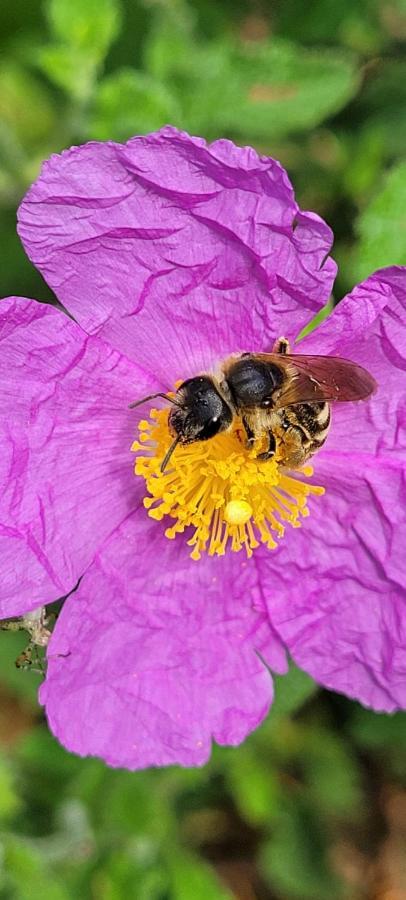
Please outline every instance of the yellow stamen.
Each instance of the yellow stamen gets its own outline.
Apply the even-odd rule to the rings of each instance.
[[[139,437],[131,447],[137,454],[134,473],[144,477],[149,496],[144,498],[144,505],[153,519],[160,520],[167,516],[174,522],[164,532],[170,540],[190,527],[194,529],[187,542],[192,548],[191,557],[198,560],[202,552],[207,551],[209,555],[224,555],[227,548],[237,552],[244,548],[248,558],[261,542],[271,549],[277,547],[277,539],[282,537],[287,524],[300,528],[300,518],[310,514],[306,502],[308,494],[322,495],[324,488],[304,482],[282,468],[283,460],[277,456],[265,462],[257,459],[258,448],[247,450],[244,445],[244,434],[240,420],[236,418],[231,429],[208,440],[187,445],[178,444],[164,473],[160,471],[161,462],[173,440],[168,428],[168,410],[151,410],[150,421],[142,420],[139,424]],[[312,467],[307,465],[298,472],[299,476],[310,477],[313,473]]]

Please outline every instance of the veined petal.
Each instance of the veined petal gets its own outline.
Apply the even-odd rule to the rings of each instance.
[[[354,360],[367,368],[378,382],[378,391],[366,402],[343,404],[336,404],[333,409],[333,423],[327,446],[328,450],[348,453],[359,452],[396,455],[403,459],[406,451],[406,267],[392,267],[380,270],[360,284],[338,304],[334,311],[316,330],[297,345],[298,352],[337,355]]]
[[[390,711],[406,707],[406,567],[404,545],[404,513],[406,498],[405,468],[392,456],[325,453],[321,453],[315,466],[318,481],[326,487],[326,495],[311,506],[311,515],[303,528],[286,537],[275,555],[261,553],[259,566],[271,621],[297,664],[323,685],[346,694],[377,710]]]
[[[132,363],[97,337],[89,337],[67,316],[47,305],[20,298],[10,298],[0,303],[0,376],[1,393],[0,416],[1,438],[0,477],[1,489],[0,512],[1,582],[0,617],[15,615],[55,599],[71,590],[102,542],[137,504],[137,488],[130,449],[135,430],[134,415],[127,408],[136,391],[150,389],[152,381]]]
[[[88,333],[96,332],[147,369],[151,368],[161,380],[187,377],[205,369],[232,351],[268,349],[281,333],[293,338],[328,298],[337,267],[327,256],[332,242],[331,230],[317,215],[299,212],[287,174],[277,162],[224,140],[210,144],[169,127],[151,135],[132,139],[126,145],[93,142],[52,157],[22,203],[19,213],[19,233],[28,254],[58,296]]]
[[[65,747],[79,754],[100,756],[111,765],[135,769],[151,765],[201,765],[209,758],[212,738],[220,744],[237,744],[262,721],[272,700],[272,682],[262,657],[276,670],[286,671],[284,648],[269,625],[255,566],[250,566],[233,555],[222,560],[206,558],[197,565],[189,557],[182,542],[166,540],[159,524],[147,519],[140,510],[123,524],[105,544],[81,580],[78,590],[66,601],[48,650],[49,668],[41,699],[45,704],[50,727]]]

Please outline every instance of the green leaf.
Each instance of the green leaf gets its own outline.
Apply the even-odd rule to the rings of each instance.
[[[24,189],[36,177],[39,171],[39,161],[35,172],[32,171],[33,163],[37,161],[35,157],[30,154],[29,165],[19,172],[19,182],[17,186],[13,180],[14,193],[10,193],[10,198],[5,198],[4,208],[0,210],[0,230],[2,234],[1,252],[2,262],[2,295],[7,296],[16,295],[35,298],[52,302],[55,298],[29,260],[24,251],[15,229],[15,210],[22,193],[22,186],[20,182],[24,179]],[[15,683],[21,684],[27,673],[15,671],[14,661],[23,648],[24,644],[23,636],[14,635],[3,633],[0,636],[0,672],[4,671],[2,655],[6,646],[11,648],[10,653],[4,661],[7,665],[7,672],[13,671],[15,678]],[[18,643],[17,652],[14,653],[13,648],[6,640],[10,637],[12,641],[17,637]]]
[[[308,789],[308,795],[312,800],[312,805],[315,810],[328,817],[334,814],[355,820],[362,809],[362,797],[359,768],[356,757],[351,751],[344,737],[332,731],[315,724],[315,726],[302,726],[298,733],[298,760],[301,764]]]
[[[225,115],[225,125],[241,133],[251,133],[264,138],[279,138],[291,132],[312,128],[342,108],[356,92],[359,82],[359,75],[352,59],[346,55],[335,52],[308,51],[290,43],[274,40],[270,43],[256,44],[254,48],[244,47],[237,48],[231,55],[231,65],[230,78],[234,77],[235,106],[222,110]]]
[[[46,9],[49,24],[55,38],[63,44],[90,54],[94,60],[102,61],[110,45],[118,33],[120,25],[120,9],[116,0],[49,0]]]
[[[377,182],[381,170],[383,166],[386,153],[386,142],[384,129],[377,124],[373,123],[363,127],[352,133],[345,135],[344,139],[347,157],[347,164],[343,171],[343,182],[345,188],[358,204],[368,199]]]
[[[186,126],[191,130],[208,134],[232,134],[267,139],[281,138],[292,132],[312,128],[343,107],[356,92],[359,82],[357,69],[351,57],[344,53],[334,52],[309,51],[279,39],[252,45],[233,42],[226,39],[198,44],[185,30],[176,29],[173,23],[165,20],[156,25],[148,38],[145,54],[146,65],[155,76],[164,79],[167,86],[177,89],[183,108]]]
[[[188,23],[178,19],[167,13],[156,19],[146,39],[143,52],[143,58],[145,69],[154,76],[166,83],[170,77],[188,73],[194,68],[190,57],[199,52],[199,47],[195,44],[193,36],[188,27]]]
[[[242,746],[228,757],[228,762],[225,768],[225,776],[233,798],[240,812],[241,816],[254,825],[265,825],[270,824],[277,813],[280,796],[277,774],[271,759],[264,757],[251,743]]]
[[[339,885],[334,874],[330,871],[327,861],[327,837],[316,813],[302,796],[290,797],[286,795],[284,804],[280,811],[279,819],[270,841],[263,845],[260,855],[260,861],[264,874],[271,885],[277,888],[282,895],[303,900],[323,900],[340,896]]]
[[[382,24],[379,20],[376,9],[375,3],[370,0],[339,0],[314,0],[311,4],[302,2],[302,0],[285,0],[277,7],[277,19],[280,31],[290,37],[296,38],[300,36],[302,43],[346,43],[364,51],[378,52],[383,41]]]
[[[400,754],[406,751],[406,716],[404,712],[400,712],[393,714],[386,714],[382,713],[378,715],[374,711],[358,706],[354,708],[351,720],[351,733],[362,747],[371,749],[380,748],[384,749],[388,744],[396,747]]]
[[[17,797],[14,786],[12,774],[8,765],[3,757],[0,757],[0,819],[3,820],[8,818],[17,811],[20,804],[19,798]]]
[[[372,69],[353,105],[352,114],[357,124],[357,129],[352,131],[353,139],[356,139],[359,128],[372,132],[374,130],[382,134],[386,159],[392,162],[398,157],[403,157],[405,152],[406,134],[406,117],[403,112],[406,104],[406,62],[404,57],[381,59]]]
[[[311,697],[317,692],[318,686],[310,676],[291,663],[288,674],[281,676],[274,676],[274,680],[275,698],[269,716],[271,726],[282,717],[288,716],[294,713]]]
[[[95,783],[96,789],[91,797],[95,827],[113,831],[118,830],[125,834],[135,834],[148,835],[151,840],[161,838],[166,841],[175,827],[173,811],[167,801],[164,788],[165,780],[165,773],[150,772],[143,774],[119,771],[107,773],[101,783]],[[89,776],[85,775],[85,784]]]
[[[106,900],[126,900],[135,896],[137,900],[160,900],[169,896],[167,888],[167,876],[160,864],[155,864],[149,868],[136,858],[143,855],[139,851],[142,841],[135,839],[132,847],[121,851],[110,853],[97,868],[97,872],[93,876],[90,889],[92,894],[99,896]],[[144,855],[149,854],[144,843]],[[74,896],[83,896],[83,894],[74,894]]]
[[[51,808],[57,803],[61,796],[65,796],[69,782],[76,777],[82,775],[90,784],[99,773],[102,777],[106,770],[102,762],[95,759],[84,760],[77,756],[66,751],[52,735],[45,724],[33,728],[19,745],[15,754],[19,764],[23,769],[27,778],[25,789],[29,794],[36,793],[40,796],[42,804],[48,804]],[[75,795],[80,797],[79,790]]]
[[[102,140],[125,140],[135,134],[146,133],[154,130],[165,124],[179,120],[180,112],[178,105],[169,92],[160,82],[145,74],[131,69],[122,69],[102,81],[97,90],[93,115],[89,128],[90,137]]]
[[[393,168],[386,178],[382,188],[359,218],[357,225],[357,231],[359,235],[359,243],[355,259],[355,266],[357,278],[361,280],[378,268],[390,265],[406,265],[406,162],[403,162]]]
[[[82,48],[55,44],[51,44],[38,49],[34,54],[34,61],[43,73],[47,75],[50,81],[73,98],[83,107],[91,98],[97,74],[97,61]]]
[[[4,862],[5,871],[9,881],[13,887],[19,900],[65,900],[69,900],[69,894],[61,882],[49,872],[39,852],[27,841],[16,836],[6,835],[3,842]]]
[[[223,887],[213,871],[198,858],[176,850],[167,859],[174,900],[222,900],[231,900],[231,894]]]
[[[48,0],[47,14],[54,41],[33,51],[31,57],[36,65],[44,72],[51,81],[74,99],[82,109],[91,99],[98,71],[105,58],[111,43],[118,33],[120,24],[120,12],[116,0],[59,0]]]
[[[6,126],[14,136],[27,148],[31,148],[47,137],[55,122],[54,111],[47,91],[32,75],[28,75],[23,69],[12,63],[4,62],[0,68],[0,135]]]
[[[380,767],[404,782],[406,775],[406,716],[404,712],[399,712],[395,714],[377,714],[370,710],[354,706],[349,724],[349,728],[352,738],[363,751],[367,750],[378,758]]]

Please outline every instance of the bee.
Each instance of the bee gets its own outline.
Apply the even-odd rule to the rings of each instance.
[[[322,447],[327,437],[331,422],[331,403],[365,400],[376,390],[377,384],[368,371],[354,362],[338,357],[291,354],[288,341],[281,337],[276,343],[271,353],[246,352],[229,357],[221,365],[218,375],[202,374],[188,379],[181,384],[174,395],[157,393],[131,404],[132,408],[157,397],[162,397],[172,404],[168,420],[169,429],[174,439],[161,465],[161,472],[165,470],[177,445],[207,440],[231,427],[235,416],[240,416],[245,432],[247,446],[252,447],[258,442],[265,442],[267,447],[256,455],[258,459],[265,461],[277,454],[287,469],[299,468]]]

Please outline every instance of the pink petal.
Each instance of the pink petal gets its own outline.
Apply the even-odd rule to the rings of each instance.
[[[49,648],[49,669],[42,695],[51,729],[66,748],[82,755],[97,755],[112,765],[134,769],[152,765],[201,765],[209,758],[212,738],[220,744],[238,744],[262,721],[272,700],[272,684],[270,676],[262,661],[263,656],[276,670],[287,671],[283,647],[271,630],[264,607],[256,569],[234,553],[224,558],[191,561],[182,538],[172,542],[164,537],[161,523],[154,523],[141,510],[112,535],[85,574],[77,591],[66,601]]]
[[[310,502],[311,514],[300,530],[288,533],[275,556],[261,554],[260,566],[271,620],[296,662],[321,684],[344,693],[376,709],[390,711],[406,706],[406,630],[405,626],[406,572],[405,540],[406,466],[405,450],[406,268],[382,269],[351,292],[321,326],[298,345],[299,352],[341,355],[365,365],[379,381],[378,392],[366,402],[337,404],[333,408],[333,426],[325,446],[314,459],[314,482],[325,486],[327,494]]]
[[[15,615],[57,598],[72,589],[102,542],[136,505],[138,487],[133,472],[133,456],[130,449],[135,430],[134,415],[126,408],[136,392],[150,388],[151,382],[131,363],[97,337],[90,338],[67,316],[46,305],[20,298],[10,298],[0,303],[0,362],[2,451],[0,461],[1,500],[0,505],[0,538],[2,567],[1,616]]]
[[[328,439],[327,449],[340,452],[379,453],[383,452],[397,455],[404,459],[406,446],[406,267],[393,267],[378,271],[357,287],[339,303],[334,312],[311,334],[297,345],[298,352],[338,355],[354,360],[368,369],[378,382],[378,390],[367,402],[338,404],[333,409],[333,427]]]
[[[269,348],[280,334],[295,335],[328,298],[337,267],[327,256],[332,242],[331,230],[317,215],[299,212],[288,177],[279,164],[249,148],[239,148],[227,140],[210,144],[169,127],[155,134],[130,140],[126,145],[93,142],[51,158],[23,202],[19,214],[19,232],[28,254],[58,296],[87,332],[99,334],[167,384],[203,370],[232,351]]]
[[[300,529],[287,533],[276,555],[261,553],[260,570],[271,621],[296,663],[324,686],[344,693],[377,710],[391,711],[406,706],[406,620],[404,616],[406,593],[406,558],[404,550],[404,511],[406,499],[406,473],[393,458],[322,451],[317,460],[314,482],[326,486],[326,494],[310,502],[311,513]]]

